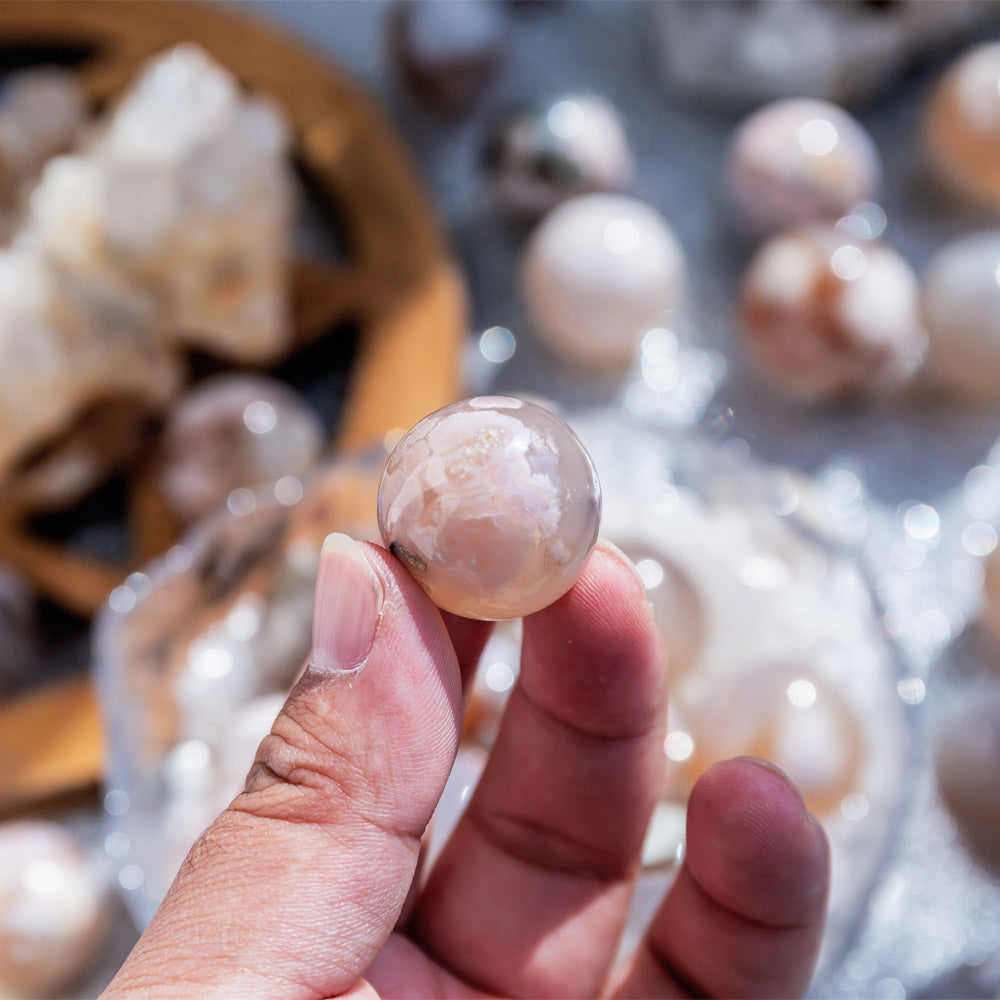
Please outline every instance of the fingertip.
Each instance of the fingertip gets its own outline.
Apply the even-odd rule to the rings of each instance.
[[[661,724],[666,714],[666,665],[662,642],[655,626],[642,583],[632,563],[615,548],[600,542],[592,551],[578,580],[563,597],[548,607],[524,619],[522,682],[540,703],[558,707],[559,712],[582,725],[591,725],[599,715],[611,732],[646,731]]]
[[[746,757],[716,763],[703,774],[692,791],[688,808],[688,867],[705,892],[723,906],[753,921],[777,927],[803,926],[822,918],[829,885],[829,846],[824,830],[808,811],[798,790],[783,771],[769,762]]]

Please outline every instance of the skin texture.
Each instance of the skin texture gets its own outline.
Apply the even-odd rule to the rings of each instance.
[[[462,674],[470,674],[490,625],[440,615],[402,566],[378,546],[360,546],[382,589],[377,623],[364,666],[348,674],[307,670],[262,745],[244,791],[196,843],[157,915],[105,995],[108,1000],[186,996],[250,998],[548,996],[794,996],[808,986],[821,937],[828,880],[828,843],[786,777],[768,765],[744,759],[718,764],[703,775],[690,799],[686,861],[637,954],[615,969],[614,956],[637,868],[643,833],[660,780],[667,677],[660,642],[638,577],[618,553],[598,545],[574,588],[554,604],[526,620],[521,676],[491,758],[472,802],[425,885],[412,887],[423,832],[451,766],[460,733]],[[315,615],[326,616],[324,578],[322,571]]]

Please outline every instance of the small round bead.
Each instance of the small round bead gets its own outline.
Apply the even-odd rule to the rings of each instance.
[[[445,113],[457,114],[469,110],[489,87],[500,67],[506,42],[506,28],[502,8],[492,0],[452,0],[446,3],[423,0],[408,0],[394,4],[388,19],[389,47],[401,74],[416,98],[429,107]]]
[[[591,459],[575,434],[564,421],[539,406],[515,398],[488,396],[458,402],[428,415],[406,434],[389,457],[378,493],[378,521],[383,540],[440,608],[465,617],[496,620],[522,617],[544,608],[562,596],[575,581],[597,537],[601,508],[600,488]]]
[[[726,180],[730,202],[739,225],[751,235],[760,237],[812,221],[836,221],[854,206],[878,196],[882,173],[879,156],[869,133],[847,112],[826,101],[794,99],[774,102],[750,115],[736,130],[727,159]]]
[[[523,259],[521,276],[524,297],[538,333],[561,358],[586,368],[625,367],[632,361],[637,341],[670,310],[679,307],[684,297],[684,256],[675,235],[659,213],[639,200],[612,194],[587,194],[567,200],[547,215],[531,237]]]
[[[0,996],[48,995],[71,984],[93,959],[107,922],[107,898],[101,882],[90,863],[70,835],[54,822],[23,820],[0,825]]]
[[[941,176],[957,193],[994,209],[1000,209],[1000,42],[977,45],[959,58],[946,73],[935,90],[929,106],[925,132],[925,139],[931,161]]]
[[[160,485],[168,504],[181,519],[193,521],[209,513],[236,488],[253,486],[283,477],[300,475],[309,469],[321,453],[324,437],[319,420],[300,396],[282,382],[257,376],[227,375],[210,379],[190,391],[176,404],[163,431]]]
[[[615,191],[626,187],[632,176],[633,159],[620,115],[610,102],[598,95],[566,95],[542,105],[521,108],[505,116],[493,127],[486,144],[483,157],[495,200],[503,210],[515,216],[530,218],[540,215],[568,197],[593,191]]]
[[[937,740],[935,767],[939,793],[953,816],[967,845],[980,863],[996,872],[1000,872],[1000,689],[994,687],[986,692],[980,692],[952,710],[943,721]]]
[[[922,361],[925,339],[918,310],[918,285],[912,270],[898,253],[878,243],[857,240],[834,228],[811,227],[776,236],[763,245],[749,264],[742,288],[738,310],[750,349],[761,368],[790,394],[810,402],[895,391],[910,379]]]
[[[963,237],[949,244],[933,260],[924,279],[922,291],[923,316],[928,335],[930,356],[943,388],[984,403],[1000,398],[1000,286],[996,280],[1000,264],[1000,229]]]

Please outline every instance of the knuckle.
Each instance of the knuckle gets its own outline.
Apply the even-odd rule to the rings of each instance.
[[[334,731],[329,722],[304,706],[281,713],[271,731],[260,744],[243,792],[232,804],[231,809],[259,816],[301,822],[327,822],[346,808],[363,812],[371,792],[363,751],[357,746],[341,746],[345,735]]]

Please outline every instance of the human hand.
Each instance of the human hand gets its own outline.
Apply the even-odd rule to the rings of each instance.
[[[490,626],[440,614],[401,565],[382,548],[333,535],[324,548],[317,589],[312,660],[258,751],[244,790],[194,845],[153,921],[104,995],[107,1000],[168,997],[241,998],[549,996],[793,996],[807,988],[821,939],[828,882],[827,839],[785,777],[771,766],[744,759],[715,765],[696,784],[688,804],[687,855],[638,952],[617,969],[613,965],[638,866],[644,831],[660,785],[667,682],[661,649],[639,578],[617,551],[598,545],[577,584],[558,602],[525,620],[522,668],[491,757],[468,808],[424,886],[415,881],[422,835],[449,773],[461,732],[461,676],[473,670]]]

